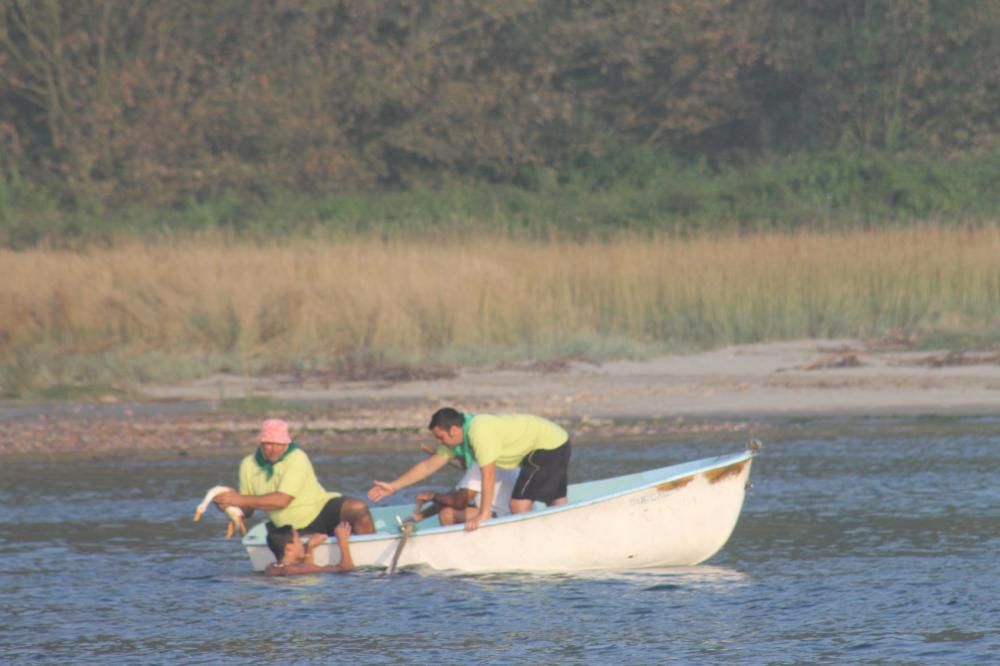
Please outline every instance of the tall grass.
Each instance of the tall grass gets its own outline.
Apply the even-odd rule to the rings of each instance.
[[[39,249],[0,252],[0,358],[6,394],[28,394],[47,385],[127,379],[160,379],[224,369],[251,372],[265,364],[323,367],[352,354],[409,361],[465,362],[577,353],[618,356],[788,338],[878,334],[887,332],[1000,331],[1000,226],[964,230],[929,226],[912,229],[678,237],[633,235],[602,241],[525,241],[483,235],[454,239],[392,241],[365,238],[233,244],[215,235],[146,245],[136,240],[78,251]]]

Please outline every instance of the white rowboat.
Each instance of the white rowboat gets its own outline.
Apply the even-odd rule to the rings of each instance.
[[[731,535],[740,514],[753,458],[760,446],[752,441],[746,452],[698,460],[622,476],[570,485],[567,504],[486,521],[477,531],[466,532],[463,525],[440,527],[435,517],[418,524],[400,554],[398,567],[419,566],[472,573],[502,571],[556,572],[695,565],[717,554]],[[370,508],[376,529],[375,534],[351,536],[350,545],[355,566],[389,567],[401,537],[399,521],[411,515],[413,507],[409,504]],[[266,545],[265,526],[261,522],[242,539],[255,570],[261,571],[275,559]],[[336,564],[340,555],[333,536],[315,551],[316,564]]]

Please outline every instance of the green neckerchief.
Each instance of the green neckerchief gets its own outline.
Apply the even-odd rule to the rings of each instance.
[[[297,445],[293,441],[288,447],[281,457],[273,463],[269,462],[264,456],[262,451],[259,447],[255,454],[255,462],[263,469],[267,472],[267,478],[271,479],[274,472],[274,465],[285,459],[289,454],[298,449]]]
[[[471,468],[474,461],[474,457],[469,438],[469,430],[473,419],[475,415],[470,413],[464,413],[463,432],[463,440],[461,444],[455,448],[455,454],[463,458],[467,469]]]

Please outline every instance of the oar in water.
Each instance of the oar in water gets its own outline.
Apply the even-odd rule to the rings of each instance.
[[[399,558],[404,547],[415,526],[414,516],[401,521],[397,515],[396,519],[400,526],[401,530],[401,536],[387,571],[387,575],[391,576],[395,572]]]
[[[401,537],[394,553],[387,571],[387,575],[391,576],[395,572],[399,558],[404,547],[415,527],[416,517],[422,510],[421,508],[405,520],[401,520],[397,515],[396,519],[400,526],[401,530]],[[449,464],[464,470],[464,465],[456,458],[453,457],[449,459]],[[436,454],[435,450],[425,444],[421,444],[421,450],[430,455]]]
[[[431,505],[426,505],[418,506],[413,513],[405,519],[400,519],[397,514],[396,520],[400,527],[401,531],[401,536],[386,573],[391,576],[395,572],[400,555],[407,541],[414,531],[417,520],[423,518],[422,513],[428,506],[432,506],[433,502]]]

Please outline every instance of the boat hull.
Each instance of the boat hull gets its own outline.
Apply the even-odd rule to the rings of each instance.
[[[731,535],[741,511],[754,453],[749,452],[652,470],[643,473],[571,486],[568,504],[489,521],[473,532],[466,532],[461,526],[439,527],[430,520],[420,524],[402,549],[397,567],[418,566],[474,573],[500,571],[556,572],[693,565],[705,561],[719,551]],[[395,519],[408,516],[411,506],[396,506],[373,509],[377,533],[351,537],[351,554],[357,566],[388,567],[397,548],[400,535]],[[255,570],[263,570],[274,559],[264,542],[264,525],[257,525],[243,540]],[[336,564],[340,554],[334,538],[318,548],[314,560],[319,564]]]

